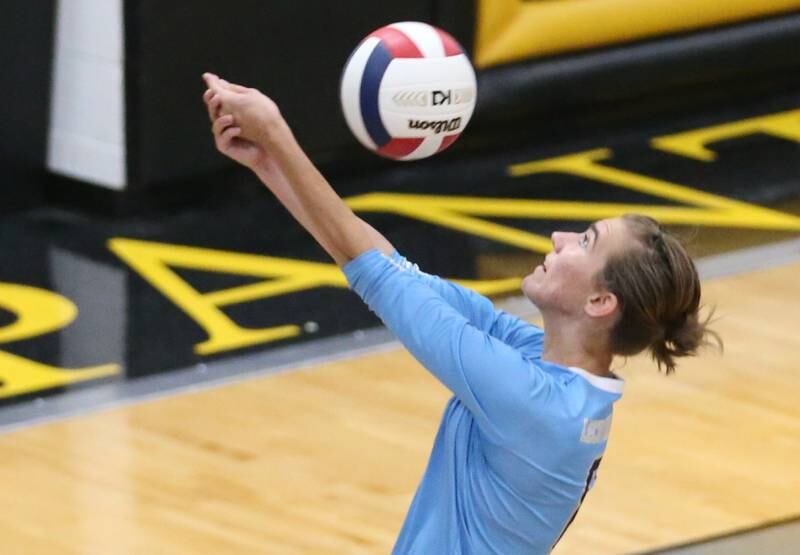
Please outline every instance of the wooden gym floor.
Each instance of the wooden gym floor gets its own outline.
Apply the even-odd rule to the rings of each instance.
[[[424,467],[448,393],[403,350],[393,347],[358,357],[124,407],[11,432],[0,436],[0,505],[0,534],[4,554],[236,554],[249,553],[388,554]],[[800,384],[797,367],[800,262],[791,263],[707,281],[704,285],[706,303],[718,306],[718,329],[725,341],[725,353],[708,352],[681,365],[676,376],[661,376],[647,360],[636,358],[619,365],[628,385],[617,410],[609,448],[596,485],[569,532],[554,552],[559,555],[634,553],[800,514],[798,462],[800,458]]]

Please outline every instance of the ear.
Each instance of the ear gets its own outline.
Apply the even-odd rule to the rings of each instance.
[[[588,298],[584,308],[587,315],[594,318],[602,318],[613,315],[617,311],[619,304],[618,300],[615,294],[605,290],[595,292]]]

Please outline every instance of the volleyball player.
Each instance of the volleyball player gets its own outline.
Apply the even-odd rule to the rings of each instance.
[[[394,548],[394,553],[423,555],[548,553],[569,526],[594,479],[607,443],[614,405],[623,392],[623,381],[610,371],[614,355],[633,355],[648,348],[660,368],[673,372],[676,358],[694,354],[709,332],[699,316],[700,284],[694,264],[679,242],[648,217],[630,215],[593,222],[584,233],[553,232],[553,251],[522,282],[522,292],[541,310],[544,330],[496,309],[486,297],[421,271],[395,250],[387,239],[351,211],[303,152],[274,102],[256,90],[231,84],[211,74],[204,75],[208,89],[204,94],[218,151],[251,169],[340,266],[353,289],[419,361],[454,394],[447,404],[427,467]]]

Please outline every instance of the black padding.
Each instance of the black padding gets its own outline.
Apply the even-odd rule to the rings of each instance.
[[[476,4],[477,0],[434,0],[434,23],[442,28],[455,37],[468,54],[472,56],[477,23]]]
[[[2,16],[0,20],[0,81],[2,88],[0,107],[0,118],[2,125],[0,136],[0,156],[27,165],[41,167],[45,164],[48,127],[53,50],[54,0],[44,0],[33,2],[26,0],[3,0]]]
[[[213,148],[208,121],[200,98],[204,89],[200,78],[202,71],[213,71],[229,79],[260,88],[275,98],[303,145],[318,163],[340,157],[342,149],[359,149],[341,116],[338,90],[341,71],[348,56],[361,39],[376,28],[399,20],[433,21],[433,0],[406,0],[402,2],[376,2],[372,0],[349,0],[341,3],[324,0],[268,2],[261,0],[231,0],[221,8],[219,2],[200,0],[189,2],[165,2],[161,0],[126,1],[127,136],[130,189],[147,188],[169,180],[200,174],[229,164]]]
[[[715,102],[734,99],[738,96],[797,90],[800,74],[800,13],[754,22],[582,53],[577,53],[489,69],[480,73],[478,104],[471,128],[464,143],[485,145],[518,140],[537,128],[595,122],[599,125],[633,116],[646,116],[701,102]]]
[[[0,111],[0,162],[3,168],[3,177],[0,181],[1,195],[0,212],[27,206],[41,197],[41,183],[46,163],[53,48],[54,0],[3,0],[0,23]]]

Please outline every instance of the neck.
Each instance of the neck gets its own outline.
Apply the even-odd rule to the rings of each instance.
[[[568,320],[555,317],[544,317],[544,325],[546,332],[542,359],[563,366],[581,368],[592,374],[603,377],[613,376],[610,370],[613,356],[607,346],[607,337],[604,329],[600,332],[589,329],[583,321]]]

